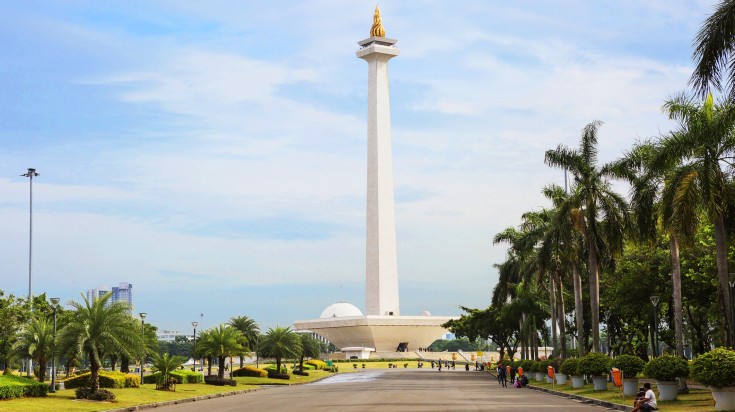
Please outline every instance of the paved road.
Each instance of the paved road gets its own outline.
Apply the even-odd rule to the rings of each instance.
[[[591,411],[601,412],[605,409],[527,389],[502,388],[484,372],[420,370],[396,370],[369,371],[341,374],[316,383],[283,387],[273,387],[245,394],[158,408],[156,410],[162,412],[214,411],[221,412],[250,410],[259,411],[475,411],[570,411],[574,412]]]

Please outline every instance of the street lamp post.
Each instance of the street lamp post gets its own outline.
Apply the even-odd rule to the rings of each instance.
[[[730,295],[731,311],[731,319],[730,328],[731,334],[735,335],[735,302],[733,301],[735,297],[735,273],[729,273],[730,277],[729,278],[729,284],[730,288],[729,291]]]
[[[657,330],[657,305],[659,301],[659,296],[654,295],[649,298],[653,306],[654,333],[653,336],[653,356],[656,357],[658,356]]]
[[[198,323],[199,322],[194,321],[190,323],[192,324],[194,331],[194,348],[193,359],[194,363],[193,368],[194,366],[194,371],[196,371],[196,358],[197,354],[196,349],[196,330]]]
[[[33,177],[39,176],[35,168],[28,168],[26,173],[20,175],[20,176],[29,178],[29,248],[28,271],[28,300],[31,313],[33,308],[32,293],[32,228],[33,224],[32,205],[33,207],[32,185]],[[29,356],[28,363],[27,376],[31,376],[32,366],[32,360]]]
[[[610,324],[611,310],[608,309],[604,311],[607,325],[606,336],[607,334],[607,352],[609,357],[611,357],[611,343],[610,328]]]
[[[56,355],[55,351],[56,339],[56,321],[57,307],[60,301],[60,298],[51,298],[50,300],[53,307],[53,335],[52,358],[52,378],[51,387],[49,391],[51,393],[55,393],[56,365]]]
[[[145,327],[144,329],[145,322],[145,318],[148,314],[144,312],[140,312],[139,314],[140,318],[141,316],[142,328],[143,343],[145,347]],[[143,369],[145,354],[145,349],[143,349],[143,352],[141,356],[140,363],[140,382],[142,388],[143,380]]]

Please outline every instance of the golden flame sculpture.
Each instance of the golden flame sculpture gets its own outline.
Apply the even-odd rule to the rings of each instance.
[[[373,24],[370,33],[371,37],[385,37],[385,30],[382,24],[382,22],[379,8],[376,4],[376,7],[373,20]]]

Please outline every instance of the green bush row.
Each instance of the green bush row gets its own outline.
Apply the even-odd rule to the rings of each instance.
[[[49,388],[47,384],[11,375],[0,376],[0,399],[7,399],[27,396],[36,397],[42,397],[46,396]]]
[[[174,380],[176,384],[200,383],[204,382],[204,377],[202,373],[185,370],[177,370],[171,372],[170,375]],[[157,383],[160,376],[160,371],[152,374],[144,376],[144,383],[148,384],[152,384]]]
[[[99,370],[99,384],[101,388],[123,388],[140,387],[140,376],[136,374],[127,374],[115,371],[107,371]],[[91,371],[83,374],[64,380],[64,387],[67,389],[73,389],[81,387],[87,387],[91,386]]]

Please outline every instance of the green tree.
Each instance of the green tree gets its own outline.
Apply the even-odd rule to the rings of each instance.
[[[54,339],[53,322],[51,319],[32,319],[29,323],[25,325],[19,334],[18,339],[14,346],[14,349],[20,358],[29,357],[35,362],[39,369],[39,380],[44,383],[46,375],[46,367],[48,363],[53,357],[53,343]]]
[[[320,351],[320,346],[319,341],[314,338],[309,334],[305,333],[299,333],[300,340],[299,361],[299,370],[303,371],[303,362],[305,357],[314,358],[319,357]]]
[[[289,327],[276,326],[275,328],[269,328],[265,335],[261,338],[258,351],[261,355],[272,357],[276,359],[277,371],[281,371],[281,362],[283,358],[292,357],[296,357],[300,351],[301,342],[299,336]]]
[[[3,375],[11,374],[11,364],[15,361],[17,353],[13,349],[17,340],[18,334],[22,326],[28,320],[29,312],[23,308],[23,299],[18,298],[11,294],[7,296],[4,291],[0,291],[0,359],[3,363]]]
[[[733,323],[728,285],[727,238],[725,219],[728,205],[732,205],[734,196],[728,174],[722,167],[731,162],[735,146],[733,135],[735,128],[735,105],[728,101],[716,105],[713,97],[710,93],[701,104],[685,94],[679,94],[667,100],[663,108],[670,118],[677,122],[677,128],[658,142],[657,149],[658,153],[652,164],[654,168],[660,170],[673,163],[680,164],[672,174],[664,194],[664,205],[670,209],[668,215],[675,224],[687,223],[684,228],[696,226],[690,220],[697,216],[696,209],[703,208],[714,228],[717,270],[719,285],[718,295],[722,314],[725,345],[731,347],[735,342],[732,329]]]
[[[238,354],[240,357],[240,367],[242,368],[244,364],[244,355],[247,355],[253,348],[257,347],[260,330],[258,323],[253,319],[246,316],[238,316],[230,319],[229,324],[241,332],[244,338],[242,344],[244,349]]]
[[[91,375],[91,388],[95,391],[99,389],[99,370],[102,365],[102,360],[106,353],[117,352],[130,357],[135,353],[140,353],[143,343],[139,323],[130,315],[128,304],[123,302],[107,303],[112,295],[108,294],[91,302],[83,296],[83,304],[76,302],[69,303],[74,309],[71,315],[71,320],[60,332],[59,338],[62,343],[62,347],[74,347],[77,353],[84,353],[89,358]]]
[[[155,373],[161,373],[157,379],[161,390],[169,390],[171,384],[170,373],[180,368],[182,364],[186,361],[186,358],[177,356],[171,356],[167,353],[162,354],[154,353],[151,355],[152,363],[152,371]]]
[[[554,150],[546,151],[545,162],[552,167],[569,170],[574,181],[570,195],[572,203],[576,204],[579,211],[576,225],[584,236],[588,262],[591,318],[591,327],[594,351],[600,351],[599,322],[600,308],[599,275],[604,255],[611,257],[622,250],[624,234],[629,221],[628,208],[625,200],[612,189],[610,179],[617,177],[610,164],[598,166],[597,152],[598,131],[603,122],[595,121],[584,127],[578,149],[573,149],[560,145]]]
[[[243,337],[240,331],[228,325],[220,324],[220,325],[207,331],[200,337],[201,341],[197,343],[197,349],[203,351],[207,356],[216,357],[219,363],[218,376],[222,380],[224,376],[225,362],[226,358],[242,351],[242,343]]]
[[[731,98],[735,97],[735,72],[732,68],[735,64],[735,21],[735,0],[723,0],[717,5],[713,14],[706,19],[695,39],[693,57],[696,62],[696,67],[691,77],[690,82],[698,93],[703,96],[713,88],[726,94]],[[729,73],[725,79],[725,72]]]

